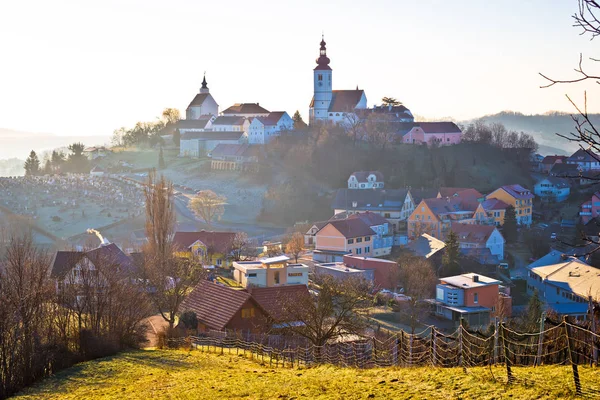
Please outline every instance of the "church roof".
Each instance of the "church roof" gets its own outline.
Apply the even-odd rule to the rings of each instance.
[[[243,125],[245,121],[245,118],[240,116],[220,116],[214,120],[212,124],[213,125]]]
[[[205,129],[210,120],[210,118],[201,118],[203,119],[193,120],[181,120],[177,122],[177,128],[182,129]]]
[[[222,114],[258,114],[269,113],[269,111],[259,105],[259,103],[237,103],[223,111]]]
[[[201,106],[208,97],[211,96],[210,93],[198,93],[191,102],[188,106],[188,108],[194,106]]]
[[[277,125],[277,124],[281,119],[286,112],[276,111],[278,112],[272,112],[266,117],[257,117],[257,119],[265,125],[267,126],[272,125]]]
[[[364,93],[364,90],[332,90],[332,99],[328,112],[348,112],[354,110],[360,101]]]

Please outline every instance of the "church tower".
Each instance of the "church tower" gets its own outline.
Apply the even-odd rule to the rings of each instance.
[[[201,87],[198,94],[197,93],[192,101],[191,101],[186,110],[186,119],[191,120],[206,119],[206,117],[211,115],[218,116],[218,105],[210,93],[205,76],[204,76]]]
[[[323,37],[320,43],[320,56],[316,61],[317,65],[314,69],[314,92],[313,101],[311,105],[310,120],[311,122],[318,121],[328,121],[328,113],[332,99],[332,70],[329,65],[330,61],[326,53],[326,43]]]

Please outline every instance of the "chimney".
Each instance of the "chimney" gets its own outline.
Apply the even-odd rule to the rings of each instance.
[[[479,276],[477,275],[473,275],[472,277],[472,281],[475,282],[479,282]]]

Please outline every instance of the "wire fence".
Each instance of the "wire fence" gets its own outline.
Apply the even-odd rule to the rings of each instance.
[[[528,385],[542,385],[547,388],[572,387],[577,395],[600,398],[600,380],[597,368],[600,345],[600,335],[565,320],[537,333],[516,332],[498,322],[490,333],[469,330],[460,325],[453,334],[444,334],[431,326],[421,333],[412,334],[402,331],[395,335],[388,336],[383,339],[372,337],[317,346],[300,337],[277,335],[264,335],[237,331],[211,331],[201,336],[192,336],[185,338],[170,339],[169,344],[173,346],[187,345],[199,350],[221,353],[248,355],[272,367],[312,366],[322,364],[359,368],[428,366],[435,367],[462,367],[467,373],[469,368],[482,367],[478,371],[485,374],[484,379],[505,379],[508,384],[519,382]],[[535,369],[522,367],[542,366],[551,365],[568,369],[569,374],[550,374],[555,378],[549,379],[547,373],[537,374]],[[570,377],[564,382],[564,376]]]

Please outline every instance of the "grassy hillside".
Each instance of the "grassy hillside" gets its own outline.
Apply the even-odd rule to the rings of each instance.
[[[80,364],[62,372],[19,394],[16,399],[87,399],[94,398],[117,399],[125,398],[130,399],[170,398],[185,399],[247,398],[252,399],[317,399],[410,399],[497,399],[501,398],[540,399],[570,398],[574,396],[569,366],[558,366],[515,369],[515,375],[523,380],[507,387],[501,367],[469,369],[466,374],[462,369],[412,368],[385,368],[362,370],[324,366],[312,368],[272,368],[233,354],[208,354],[197,351],[130,351],[117,356]],[[581,367],[583,385],[600,380],[600,371]]]

